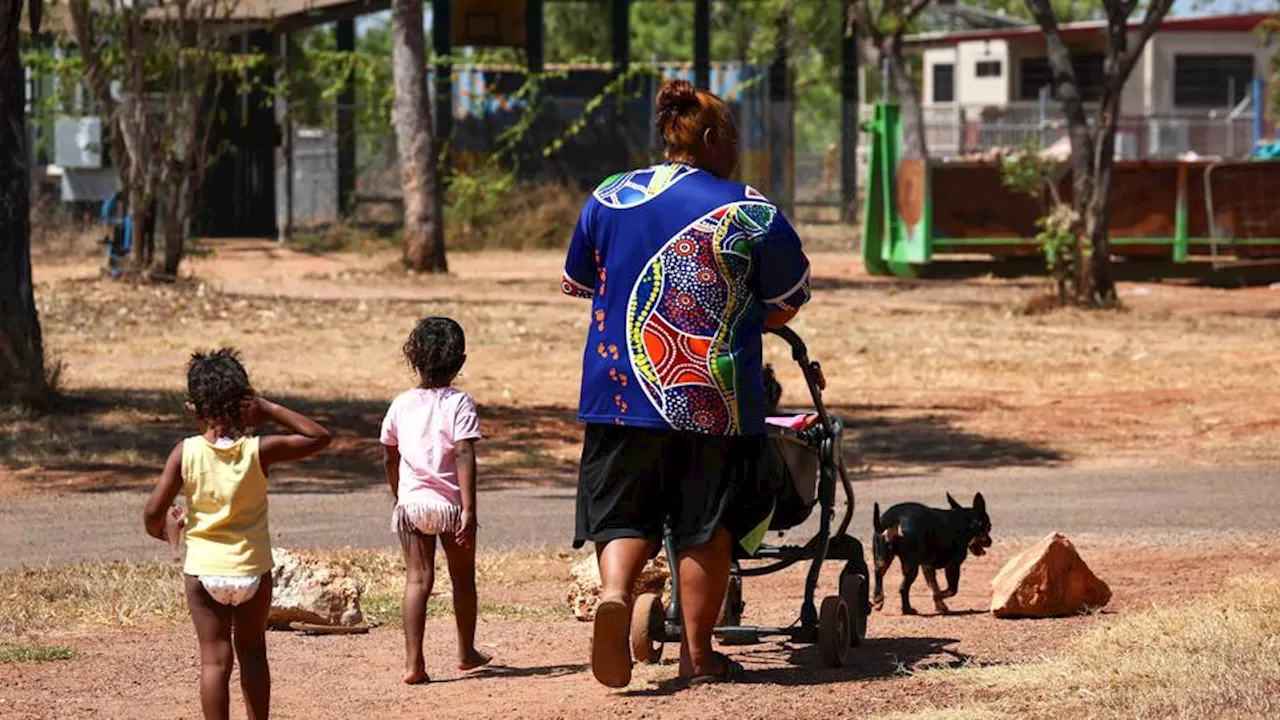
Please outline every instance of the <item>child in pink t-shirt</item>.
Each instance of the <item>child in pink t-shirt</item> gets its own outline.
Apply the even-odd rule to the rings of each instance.
[[[406,569],[406,584],[401,612],[406,644],[405,682],[411,684],[429,682],[423,652],[426,606],[434,581],[435,551],[437,536],[444,548],[453,588],[453,600],[458,636],[458,668],[465,671],[481,667],[491,660],[474,646],[477,611],[475,572],[476,498],[474,442],[481,438],[475,404],[469,395],[450,386],[465,362],[465,338],[462,328],[450,318],[434,317],[420,321],[404,346],[404,355],[419,377],[420,386],[401,394],[393,401],[385,417],[380,439],[385,448],[385,472],[396,503],[391,523],[402,544]]]

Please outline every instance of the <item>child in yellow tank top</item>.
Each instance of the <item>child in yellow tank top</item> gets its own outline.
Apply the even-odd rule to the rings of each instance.
[[[270,677],[265,645],[266,622],[271,600],[272,563],[268,521],[267,472],[275,464],[299,460],[323,450],[331,440],[327,431],[309,418],[257,396],[234,349],[194,354],[188,366],[188,411],[194,416],[199,433],[175,445],[144,511],[147,533],[163,541],[168,512],[179,492],[185,496],[187,553],[184,565],[185,592],[201,649],[201,703],[205,717],[227,717],[233,644],[241,666],[242,685],[249,717],[265,718],[269,715]],[[266,418],[289,430],[290,434],[259,437],[248,432]]]

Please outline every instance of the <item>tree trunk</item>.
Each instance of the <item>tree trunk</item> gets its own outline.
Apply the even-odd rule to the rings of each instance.
[[[1080,223],[1077,227],[1073,261],[1075,273],[1071,295],[1076,303],[1088,303],[1092,293],[1093,282],[1091,264],[1085,260],[1089,257],[1088,248],[1091,242],[1093,228],[1089,223],[1096,215],[1090,215],[1089,208],[1094,196],[1094,180],[1092,164],[1093,137],[1083,112],[1079,114],[1068,112],[1068,133],[1071,145],[1072,185],[1072,206]]]
[[[135,203],[135,198],[142,200],[145,196],[141,193],[128,193],[131,232],[133,244],[131,249],[134,269],[139,274],[145,274],[151,267],[154,257],[154,233],[152,229],[153,217],[150,211],[152,203],[144,201]]]
[[[185,255],[186,221],[190,217],[189,204],[188,180],[181,180],[161,205],[165,208],[164,239],[164,252],[162,264],[158,267],[159,273],[153,273],[153,277],[171,281],[176,279],[181,261]]]
[[[1092,251],[1089,264],[1091,271],[1091,286],[1081,290],[1091,304],[1106,306],[1114,304],[1116,300],[1116,292],[1110,259],[1109,226],[1109,216],[1114,184],[1115,147],[1116,127],[1120,112],[1118,89],[1113,93],[1104,94],[1095,129],[1095,148],[1092,165],[1092,186],[1085,217],[1086,232]]]
[[[25,80],[21,65],[19,45],[19,23],[22,12],[22,0],[0,0],[0,405],[38,407],[45,401],[46,389],[41,332],[34,298],[30,250],[30,160],[25,121]]]
[[[426,63],[422,0],[392,0],[394,101],[392,117],[395,129],[401,170],[401,181],[404,205],[404,241],[403,264],[410,269],[423,272],[447,272],[443,220],[443,194],[437,169],[438,145],[432,132],[429,98],[426,89]]]

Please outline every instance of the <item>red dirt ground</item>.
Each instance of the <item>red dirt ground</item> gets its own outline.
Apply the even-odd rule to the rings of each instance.
[[[705,717],[723,714],[745,718],[854,717],[948,705],[959,691],[944,683],[925,683],[910,673],[925,666],[1012,662],[1052,652],[1098,621],[1098,616],[1041,621],[1000,621],[983,612],[987,581],[1021,545],[998,543],[992,555],[967,562],[960,595],[951,604],[957,615],[904,617],[897,612],[896,575],[888,579],[886,611],[872,615],[870,636],[851,668],[823,669],[815,649],[771,643],[728,650],[749,669],[741,684],[680,691],[672,686],[674,648],[668,646],[662,666],[638,666],[632,687],[618,693],[596,686],[585,667],[588,626],[571,620],[540,623],[481,620],[479,642],[496,657],[492,669],[464,677],[452,670],[452,621],[432,620],[428,627],[428,663],[435,682],[410,688],[398,682],[403,642],[396,628],[379,628],[364,636],[308,637],[284,633],[271,635],[274,715],[281,718],[410,717]],[[198,717],[197,658],[193,633],[183,624],[156,624],[134,629],[40,638],[44,642],[73,646],[80,654],[76,660],[35,665],[0,665],[0,715],[11,718],[150,717]],[[1179,550],[1095,546],[1079,548],[1092,567],[1111,584],[1115,597],[1102,616],[1210,592],[1221,579],[1272,567],[1280,555],[1280,542]],[[802,589],[799,569],[747,583],[747,621],[789,622]],[[486,592],[486,599],[541,604],[563,602],[564,582],[558,577],[523,588]],[[916,583],[913,603],[924,613],[929,607],[923,581]],[[244,717],[235,698],[232,717]]]

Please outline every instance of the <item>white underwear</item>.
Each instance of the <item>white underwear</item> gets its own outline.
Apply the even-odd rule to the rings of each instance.
[[[260,585],[261,577],[231,577],[203,575],[197,577],[204,588],[213,599],[220,604],[230,606],[238,606],[253,598]]]

